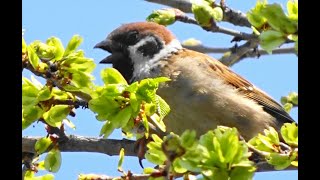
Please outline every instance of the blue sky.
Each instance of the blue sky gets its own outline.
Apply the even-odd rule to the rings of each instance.
[[[107,53],[97,49],[93,49],[94,45],[104,39],[106,35],[121,24],[138,21],[144,21],[147,16],[154,10],[166,7],[141,0],[132,0],[128,1],[124,0],[97,0],[93,1],[75,0],[35,0],[29,1],[23,0],[22,13],[22,25],[25,30],[24,37],[27,43],[37,40],[45,41],[49,37],[54,36],[59,37],[65,45],[74,34],[79,34],[85,39],[80,48],[85,51],[87,57],[93,58],[97,63],[105,57]],[[281,96],[286,95],[292,91],[298,91],[298,60],[297,56],[291,54],[287,55],[261,56],[259,59],[253,58],[244,60],[232,67],[233,70],[266,92],[279,101]],[[86,153],[62,153],[63,162],[59,172],[54,174],[57,180],[77,179],[78,174],[83,173],[87,173],[106,174],[112,176],[119,176],[117,169],[118,156],[110,157],[104,154]],[[200,40],[205,45],[215,47],[230,47],[235,44],[230,43],[232,37],[214,33],[206,32],[196,26],[178,22],[168,27],[180,41],[182,41],[192,37]],[[102,123],[96,120],[94,114],[88,110],[84,110],[78,109],[76,118],[70,118],[77,127],[75,131],[71,129],[67,129],[67,134],[72,134],[97,137],[99,133]],[[264,180],[271,179],[275,180],[286,179],[298,179],[297,175],[297,171],[283,171],[285,172],[256,173],[255,180]],[[256,1],[252,0],[241,1],[237,0],[227,0],[227,5],[236,9],[246,12],[255,5]],[[142,169],[139,167],[137,158],[133,157],[126,157],[123,166],[124,170],[130,170],[134,173],[141,173]],[[43,125],[39,123],[32,126],[22,132],[22,135],[31,135],[44,136],[46,132]],[[101,70],[107,66],[98,64],[94,72],[96,78],[95,83],[101,85],[102,82],[99,76]],[[120,131],[116,131],[109,137],[115,139],[122,139]],[[269,1],[269,3],[278,2],[286,7],[286,0]],[[230,23],[220,23],[219,25],[231,28],[235,28]],[[296,121],[297,119],[297,108],[290,113]],[[235,27],[239,30],[247,32],[251,32],[250,28],[243,28]],[[30,73],[24,70],[23,75],[30,78]],[[221,57],[221,54],[209,54],[217,58]],[[153,166],[144,161],[144,166]]]

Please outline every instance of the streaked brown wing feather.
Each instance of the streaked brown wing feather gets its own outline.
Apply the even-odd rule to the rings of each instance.
[[[255,101],[259,104],[263,106],[264,110],[273,116],[277,118],[277,120],[281,122],[281,123],[290,122],[294,122],[294,121],[290,116],[283,108],[283,107],[264,92],[249,82],[239,75],[233,72],[226,66],[219,61],[207,56],[207,58],[204,58],[207,64],[215,71],[217,75],[221,76],[228,84],[230,84],[236,88],[239,92],[243,93],[243,95]]]

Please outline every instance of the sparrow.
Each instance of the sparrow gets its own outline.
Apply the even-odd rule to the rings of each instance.
[[[292,123],[294,121],[281,105],[264,92],[217,60],[205,54],[184,48],[171,32],[164,26],[151,22],[136,22],[122,25],[110,33],[105,39],[94,46],[107,51],[111,54],[103,59],[100,63],[110,64],[122,74],[129,84],[146,78],[167,77],[171,79],[171,81],[161,84],[156,92],[170,105],[171,111],[164,119],[166,126],[168,132],[172,132],[180,134],[187,129],[196,130],[197,135],[201,135],[215,128],[220,125],[237,128],[241,136],[247,141],[270,126],[275,128],[278,132],[284,123]]]

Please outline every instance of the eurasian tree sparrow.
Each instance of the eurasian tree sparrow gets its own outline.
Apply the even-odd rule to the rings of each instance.
[[[237,128],[242,136],[247,140],[261,132],[270,125],[279,131],[284,122],[294,122],[283,107],[264,92],[237,74],[217,60],[205,54],[183,48],[180,43],[171,32],[161,25],[150,22],[138,22],[123,25],[111,32],[106,39],[96,45],[95,48],[101,48],[112,54],[99,63],[112,63],[114,67],[122,74],[129,83],[147,78],[164,76],[170,78],[170,82],[164,83],[159,88],[157,92],[171,107],[171,112],[165,117],[164,121],[169,132],[174,132],[180,134],[187,129],[192,129],[196,130],[198,135],[203,134],[209,130],[221,125]]]

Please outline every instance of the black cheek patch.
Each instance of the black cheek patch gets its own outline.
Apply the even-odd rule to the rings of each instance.
[[[159,53],[159,52],[163,47],[162,43],[157,39],[152,40],[154,41],[148,41],[143,45],[138,48],[138,51],[142,53],[144,55],[142,56],[147,56],[151,58],[156,54]]]

